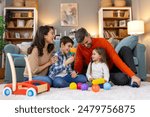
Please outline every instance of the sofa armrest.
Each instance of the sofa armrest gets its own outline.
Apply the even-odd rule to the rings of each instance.
[[[16,70],[17,78],[17,82],[23,81],[23,73],[25,65],[25,62],[23,58],[18,57],[14,57],[14,62]],[[9,62],[7,57],[6,56],[5,65],[5,77],[4,82],[7,83],[11,83],[12,81],[12,76]],[[4,48],[4,52],[5,54],[9,53],[14,54],[19,54],[20,52],[19,46],[18,48],[16,45],[12,44],[7,44]]]
[[[146,80],[146,65],[145,56],[145,52],[146,48],[144,44],[137,44],[133,51],[134,56],[138,59],[138,74],[137,74],[141,79]]]
[[[4,48],[4,53],[6,54],[7,53],[11,53],[16,54],[20,53],[20,51],[19,47],[15,46],[17,45],[11,44],[7,44]]]

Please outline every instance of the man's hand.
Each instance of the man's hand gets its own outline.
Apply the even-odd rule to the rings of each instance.
[[[141,79],[135,75],[131,77],[133,82],[136,82],[140,87],[141,83]]]

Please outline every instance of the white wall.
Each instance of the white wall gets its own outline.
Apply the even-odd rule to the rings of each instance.
[[[147,69],[147,73],[150,74],[150,11],[149,13],[150,9],[150,0],[132,0],[133,12],[134,16],[133,14],[133,19],[139,19],[144,20],[145,24],[145,33],[139,37],[139,42],[144,44],[146,47],[146,61]]]
[[[87,28],[87,29],[90,33],[94,33],[98,34],[98,10],[100,5],[99,4],[99,0],[39,0],[39,19],[39,25],[43,25],[48,24],[52,25],[56,28],[58,33],[64,33],[62,32],[67,31],[67,35],[69,33],[70,29],[74,28],[83,27]],[[69,27],[65,27],[60,25],[60,4],[62,3],[77,3],[78,5],[78,22],[79,20],[78,26],[74,27],[70,26]]]

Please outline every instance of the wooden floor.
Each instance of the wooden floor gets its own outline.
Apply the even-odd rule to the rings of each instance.
[[[0,79],[0,83],[3,83],[4,79]]]
[[[150,82],[150,77],[149,78],[148,76],[147,81]]]

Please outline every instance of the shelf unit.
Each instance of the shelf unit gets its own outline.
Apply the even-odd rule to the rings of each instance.
[[[5,39],[6,40],[11,43],[16,44],[23,42],[30,41],[32,41],[35,35],[37,28],[37,19],[38,21],[37,9],[34,7],[5,7],[4,10],[4,15],[6,24]]]
[[[98,14],[99,28],[99,37],[102,37],[107,39],[112,38],[114,38],[120,40],[127,36],[128,35],[127,32],[127,22],[131,20],[132,20],[132,18],[131,7],[103,7],[99,10]]]

